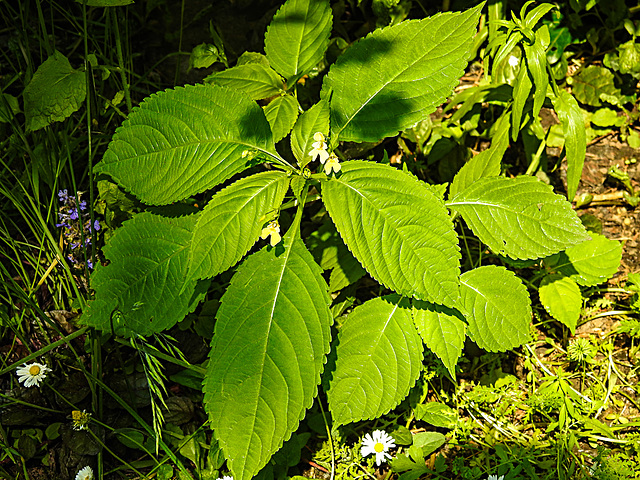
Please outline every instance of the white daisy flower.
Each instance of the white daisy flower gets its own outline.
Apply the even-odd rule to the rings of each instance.
[[[388,459],[393,458],[387,453],[391,448],[395,447],[395,440],[383,430],[376,430],[371,434],[366,434],[362,440],[361,455],[365,457],[371,454],[376,454],[376,464],[379,466]]]
[[[496,475],[488,475],[490,476],[486,479],[489,480],[502,480],[504,479],[504,475],[503,475],[499,477]]]
[[[93,480],[94,478],[94,474],[92,469],[90,466],[86,466],[80,470],[77,474],[75,478],[75,480]]]
[[[16,372],[17,373],[19,382],[23,383],[25,387],[38,386],[42,380],[43,381],[47,373],[52,370],[45,365],[35,362],[30,364],[26,364],[18,368]]]
[[[518,57],[512,55],[508,58],[508,62],[511,67],[515,67],[518,65],[519,61]],[[487,479],[490,480],[494,480],[492,479]],[[498,478],[497,480],[499,480]]]

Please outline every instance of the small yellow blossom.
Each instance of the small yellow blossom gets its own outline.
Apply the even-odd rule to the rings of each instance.
[[[318,156],[323,165],[329,157],[329,153],[327,151],[327,146],[325,142],[325,136],[320,132],[316,132],[313,137],[315,141],[312,145],[313,149],[308,153],[314,161]]]
[[[52,370],[45,365],[35,362],[30,364],[26,364],[18,368],[16,373],[17,373],[19,382],[23,383],[25,387],[38,386],[42,380],[43,381],[47,373]]]
[[[262,229],[261,238],[265,239],[271,235],[270,242],[271,246],[274,247],[281,241],[280,229],[279,225],[277,221],[271,221],[266,227]]]
[[[74,430],[86,430],[90,419],[91,414],[86,412],[85,410],[81,411],[77,410],[72,410],[72,426]]]
[[[330,175],[332,170],[336,173],[340,171],[341,169],[341,165],[339,164],[339,160],[337,156],[335,154],[331,154],[328,159],[324,167],[324,168],[326,175]]]

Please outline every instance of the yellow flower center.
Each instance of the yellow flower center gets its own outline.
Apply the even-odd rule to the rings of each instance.
[[[29,369],[29,374],[35,376],[39,374],[41,370],[39,366],[37,365],[32,365]]]
[[[77,410],[73,410],[75,411],[72,411],[72,419],[75,420],[80,420],[82,417],[82,412]]]
[[[381,442],[377,442],[374,446],[374,448],[375,452],[380,453],[384,451],[384,446]]]

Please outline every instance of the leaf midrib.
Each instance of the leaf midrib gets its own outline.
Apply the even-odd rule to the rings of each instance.
[[[372,201],[371,201],[358,190],[351,185],[340,180],[335,180],[339,183],[348,187],[355,192],[362,198],[366,200],[369,205],[379,214],[388,225],[392,225],[395,232],[397,236],[401,238],[405,245],[408,241],[404,235],[398,230],[396,225],[389,220],[387,216],[382,214],[382,211],[378,209]],[[456,304],[456,300],[452,298],[446,290],[442,289],[448,299]],[[411,250],[412,255],[419,258],[415,251]],[[402,275],[406,283],[407,281],[406,276],[403,271]]]

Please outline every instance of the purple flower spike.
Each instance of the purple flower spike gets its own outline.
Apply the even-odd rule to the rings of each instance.
[[[95,220],[93,226],[95,231],[99,231],[101,227],[99,221],[97,220]]]
[[[70,213],[69,218],[72,220],[77,220],[78,218],[78,211],[76,208],[72,208],[71,210],[70,208]]]
[[[89,269],[93,269],[94,265],[93,267],[93,262],[91,260],[87,260],[87,265]]]
[[[76,249],[79,245],[79,243],[71,243],[71,247],[72,249]]]
[[[60,190],[58,193],[59,201],[63,202],[67,202],[66,201],[68,197],[68,193],[67,189],[63,189],[65,190]]]
[[[86,201],[81,201],[79,205],[80,210],[82,211],[86,210]]]
[[[68,255],[67,258],[73,263],[77,263],[77,262],[73,256],[72,255]]]

